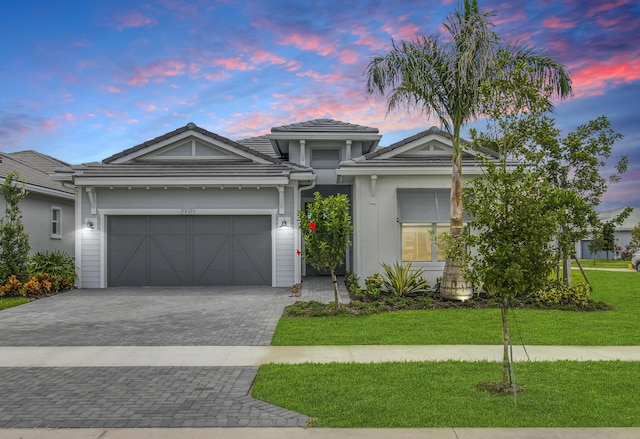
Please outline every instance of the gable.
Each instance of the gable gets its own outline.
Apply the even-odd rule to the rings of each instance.
[[[246,158],[225,147],[201,140],[195,137],[191,137],[158,149],[147,154],[137,157],[135,161],[146,160],[240,160],[245,160]]]
[[[430,132],[423,136],[415,136],[395,144],[388,147],[380,148],[373,153],[367,155],[367,158],[385,159],[398,158],[448,158],[452,157],[453,145],[449,137],[438,133]]]
[[[190,122],[184,127],[123,151],[102,161],[106,164],[117,164],[153,161],[158,162],[203,161],[248,161],[261,164],[268,164],[277,163],[274,158],[233,141],[201,128]]]

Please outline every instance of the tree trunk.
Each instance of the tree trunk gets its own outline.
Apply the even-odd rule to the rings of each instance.
[[[454,150],[452,157],[452,180],[450,201],[451,205],[450,212],[450,233],[454,239],[460,240],[463,224],[462,183],[462,154],[459,137],[459,130],[455,130],[453,142]],[[447,259],[440,287],[440,293],[443,298],[463,301],[471,298],[473,294],[472,285],[465,280],[459,262]]]
[[[501,310],[502,318],[503,340],[503,366],[502,381],[505,387],[512,385],[510,371],[510,360],[509,353],[510,337],[508,319],[508,305],[507,300],[509,299],[504,299],[502,305]]]
[[[334,269],[331,269],[331,277],[333,285],[334,296],[335,300],[336,309],[339,309],[340,307],[338,292],[338,286],[336,274]]]

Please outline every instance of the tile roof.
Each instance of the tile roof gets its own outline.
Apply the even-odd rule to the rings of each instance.
[[[282,132],[352,132],[375,133],[380,131],[376,128],[344,122],[331,119],[316,119],[308,121],[275,127],[271,129],[271,133]]]
[[[30,190],[36,192],[40,188],[47,190],[53,190],[75,195],[75,190],[63,186],[60,182],[54,181],[49,174],[53,173],[56,168],[60,168],[68,165],[68,164],[49,156],[30,150],[11,153],[0,153],[2,160],[0,163],[0,178],[4,178],[9,171],[17,171],[19,175],[19,179],[26,184],[31,186]]]
[[[261,136],[242,139],[235,141],[238,143],[261,153],[268,155],[272,157],[277,158],[278,156],[275,151],[271,142],[266,135]]]
[[[178,135],[191,130],[213,139],[231,146],[238,149],[246,151],[271,161],[276,162],[273,156],[266,154],[247,146],[231,140],[197,126],[191,122],[186,125],[175,130],[149,140],[113,155],[103,160],[103,163],[110,163],[118,159],[150,146],[171,138]]]

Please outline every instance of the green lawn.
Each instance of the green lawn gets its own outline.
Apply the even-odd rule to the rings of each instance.
[[[501,344],[500,310],[496,309],[439,309],[441,310],[408,311],[357,317],[295,318],[280,318],[272,345],[310,345],[441,344]],[[640,345],[640,274],[631,271],[626,272],[586,271],[594,290],[591,298],[616,306],[614,311],[598,312],[581,312],[519,309],[512,312],[512,331],[515,343],[543,345]],[[575,272],[573,277],[577,280],[580,274]]]
[[[30,298],[18,297],[14,297],[6,298],[2,297],[1,299],[0,297],[0,310],[2,310],[16,306],[18,306],[32,301],[35,299]]]
[[[400,363],[269,365],[261,366],[251,396],[314,417],[318,427],[640,427],[640,406],[636,403],[640,390],[640,362],[562,362],[524,362],[515,364],[516,382],[526,390],[517,396],[517,406],[512,396],[491,395],[476,389],[477,384],[500,380],[502,371],[501,363],[477,362],[404,362]],[[287,345],[383,344],[499,344],[501,334],[499,309],[441,309],[425,311],[400,312],[361,317],[281,318],[272,344]],[[572,345],[640,345],[640,274],[633,272],[588,271],[588,276],[594,288],[592,298],[616,306],[616,311],[589,312],[514,310],[512,324],[513,343]]]
[[[627,268],[630,263],[630,260],[603,260],[583,259],[579,261],[583,268]],[[572,261],[572,266],[576,267],[578,266],[575,261]]]
[[[316,418],[318,427],[381,427],[640,427],[640,406],[636,397],[640,392],[640,362],[533,362],[516,364],[516,381],[525,387],[525,391],[518,395],[516,407],[512,396],[491,395],[476,389],[478,383],[499,380],[502,366],[498,363],[476,362],[417,362],[411,363],[274,365],[261,366],[251,396]]]

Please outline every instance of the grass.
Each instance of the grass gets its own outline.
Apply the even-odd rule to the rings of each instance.
[[[608,260],[592,259],[581,259],[580,262],[583,268],[628,268],[628,265],[632,262],[629,260],[622,260],[618,259],[616,260],[612,259]],[[572,260],[572,267],[578,267],[577,263]]]
[[[422,344],[501,344],[500,310],[496,309],[438,309],[440,310],[407,311],[358,317],[280,318],[272,343],[274,345],[347,345]],[[512,312],[512,332],[515,343],[542,345],[640,345],[640,284],[640,274],[631,271],[626,272],[587,271],[587,275],[594,289],[592,298],[615,306],[616,310],[601,312],[578,312],[547,310],[517,309]],[[575,280],[579,280],[580,273],[574,272]]]
[[[381,427],[609,427],[640,427],[640,406],[636,403],[640,389],[640,362],[533,362],[516,364],[516,381],[525,387],[525,391],[517,396],[517,407],[512,396],[491,395],[476,389],[477,383],[500,380],[501,365],[497,363],[479,362],[416,362],[412,363],[269,365],[261,366],[251,396],[315,418],[318,427]]]
[[[17,306],[33,301],[34,299],[30,298],[20,297],[12,297],[6,298],[2,297],[4,298],[0,298],[0,310],[2,310]]]

